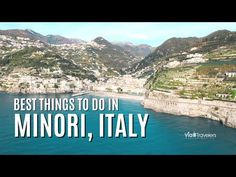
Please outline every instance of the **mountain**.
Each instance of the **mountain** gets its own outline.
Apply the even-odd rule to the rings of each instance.
[[[184,38],[171,38],[167,40],[153,51],[152,53],[147,56],[141,61],[132,67],[131,72],[136,72],[140,71],[145,72],[147,72],[143,70],[147,70],[149,74],[154,72],[154,68],[160,60],[164,60],[166,61],[172,58],[176,58],[179,60],[181,60],[185,58],[187,54],[197,53],[204,54],[211,51],[224,46],[232,46],[236,44],[236,32],[232,32],[227,30],[219,30],[201,38],[192,37]]]
[[[199,42],[199,39],[194,37],[191,37],[187,38],[171,38],[166,41],[154,50],[152,53],[147,56],[135,66],[134,66],[136,69],[137,70],[143,69],[144,67],[148,66],[158,60],[164,57],[166,57],[173,54],[177,54],[189,49]]]
[[[133,55],[139,58],[140,58],[140,60],[142,59],[152,52],[155,49],[152,46],[144,44],[136,45],[133,44],[129,42],[125,42],[127,43],[115,43],[115,45],[117,45],[123,48],[123,49],[127,51]]]
[[[0,35],[5,35],[10,36],[15,38],[17,37],[21,37],[28,38],[32,40],[39,40],[43,42],[46,42],[46,40],[45,36],[42,35],[38,33],[33,31],[33,30],[28,29],[24,30],[14,29],[10,29],[12,30],[0,30]]]
[[[1,70],[0,75],[6,77],[16,72],[17,69],[22,69],[29,70],[29,75],[37,73],[39,75],[49,77],[51,72],[52,76],[54,72],[59,72],[61,77],[68,77],[66,76],[77,77],[80,79],[87,79],[93,81],[120,75],[124,73],[124,70],[133,64],[138,61],[136,57],[126,51],[120,46],[114,45],[102,37],[98,37],[90,42],[65,38],[57,35],[52,35],[44,36],[38,33],[28,30],[5,30],[0,32],[0,66]],[[45,70],[51,70],[49,71],[45,74]],[[67,46],[59,44],[67,44]],[[58,44],[56,45],[50,45],[52,44]]]
[[[153,52],[154,53],[159,56],[161,57],[170,55],[170,54],[182,52],[186,50],[196,44],[199,40],[199,39],[195,37],[181,38],[177,38],[173,37],[175,38],[171,38],[166,41]]]
[[[89,43],[87,44],[92,44],[90,50],[93,50],[97,55],[97,59],[103,63],[108,67],[114,68],[114,69],[118,71],[122,71],[127,68],[139,60],[133,55],[119,46],[111,43],[105,39],[101,37],[98,37]]]
[[[71,39],[63,37],[59,35],[49,35],[45,36],[34,31],[29,29],[23,30],[15,29],[11,29],[13,30],[0,30],[0,35],[5,35],[10,36],[15,38],[18,37],[28,38],[32,40],[40,40],[42,42],[50,44],[58,44],[56,45],[63,44],[77,44],[84,43],[84,41],[79,39]]]
[[[23,47],[19,50],[13,50],[4,49],[6,50],[1,50],[0,55],[1,59],[0,60],[0,67],[2,71],[0,75],[5,76],[12,75],[19,75],[17,71],[20,70],[28,71],[27,75],[32,76],[38,76],[46,79],[52,77],[63,78],[67,78],[68,76],[75,77],[82,79],[88,79],[93,81],[97,80],[92,71],[88,69],[85,69],[81,66],[77,64],[72,60],[66,58],[60,54],[60,51],[54,49],[40,43],[30,43],[30,45]],[[18,44],[15,44],[19,47],[22,47]],[[14,40],[13,43],[17,43]]]
[[[112,46],[113,44],[106,40],[106,39],[102,37],[98,37],[93,40],[92,41],[100,45]]]
[[[217,31],[212,33],[205,37],[201,38],[201,46],[199,46],[199,52],[205,52],[216,49],[221,46],[228,45],[235,45],[236,43],[236,32],[232,32],[227,30],[219,30]]]
[[[58,35],[47,35],[46,38],[46,42],[50,44],[54,44],[58,45],[63,44],[80,44],[85,42],[85,41],[78,39],[74,39],[66,38],[62,36]]]
[[[32,68],[36,69],[38,65],[43,69],[47,69],[54,68],[54,70],[61,70],[65,75],[78,76],[85,79],[87,74],[89,79],[93,80],[118,76],[124,74],[132,74],[136,77],[149,77],[164,66],[173,66],[185,61],[188,62],[188,55],[199,56],[203,56],[203,58],[216,57],[221,58],[226,56],[225,52],[220,52],[225,55],[221,55],[215,51],[230,50],[236,45],[236,33],[231,31],[223,30],[217,31],[201,38],[192,37],[184,38],[170,38],[164,42],[154,50],[151,46],[145,45],[134,45],[131,43],[112,43],[102,37],[98,37],[91,41],[87,42],[77,39],[71,39],[56,35],[49,35],[45,36],[31,30],[19,30],[0,30],[0,67],[4,67],[8,74],[18,67],[25,68]],[[147,54],[152,50],[151,54]],[[199,61],[202,57],[198,57]],[[228,58],[231,58],[230,53]],[[70,68],[71,73],[67,68]],[[146,54],[147,56],[142,59]]]
[[[177,40],[176,44],[173,40],[167,40],[164,44],[169,43],[169,50],[163,50],[163,45],[157,48],[159,51],[156,50],[142,61],[138,65],[141,69],[137,69],[134,75],[142,77],[147,77],[146,88],[150,91],[157,91],[166,92],[181,98],[204,100],[218,100],[234,102],[236,101],[236,86],[235,84],[236,78],[233,73],[236,71],[236,33],[226,30],[219,30],[201,38],[191,41],[184,41]],[[182,42],[181,46],[177,46]],[[161,50],[164,53],[160,53]],[[146,64],[146,66],[140,64]]]
[[[231,31],[223,30],[217,31],[201,38],[192,37],[184,38],[171,38],[167,40],[144,58],[140,56],[151,50],[150,46],[144,45],[135,46],[131,43],[121,44],[114,44],[110,42],[102,37],[98,37],[91,41],[87,42],[75,39],[71,39],[56,35],[49,35],[45,36],[31,30],[0,30],[0,90],[13,91],[17,91],[19,87],[25,87],[29,84],[32,89],[40,88],[46,92],[48,91],[47,85],[50,85],[50,92],[57,89],[59,84],[61,89],[66,88],[66,91],[71,91],[75,85],[77,89],[82,89],[85,82],[87,86],[92,82],[97,83],[96,81],[102,82],[112,78],[128,74],[132,75],[137,78],[147,78],[146,87],[151,90],[159,89],[163,89],[168,92],[176,92],[176,94],[183,96],[190,96],[194,98],[203,98],[206,94],[207,89],[207,97],[211,99],[217,99],[216,94],[221,93],[230,95],[236,87],[234,78],[225,77],[225,72],[236,71],[236,33]]]
[[[236,41],[236,32],[232,32],[228,30],[219,30],[215,32],[214,32],[207,36],[203,38],[203,40],[208,41],[217,41],[221,43],[228,43],[232,42],[235,43]]]

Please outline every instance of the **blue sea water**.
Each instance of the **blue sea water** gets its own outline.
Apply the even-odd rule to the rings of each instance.
[[[236,129],[229,128],[224,126],[218,122],[201,118],[192,118],[184,116],[179,116],[156,112],[143,108],[139,101],[119,99],[119,111],[115,112],[109,111],[86,111],[86,130],[94,134],[92,142],[88,142],[88,138],[68,138],[67,136],[60,138],[54,136],[51,138],[46,137],[44,138],[39,137],[37,138],[17,138],[14,136],[15,130],[15,122],[13,106],[13,99],[17,97],[53,97],[70,98],[70,94],[50,95],[23,95],[0,93],[0,154],[69,154],[83,155],[98,154],[128,154],[135,155],[139,154],[146,155],[157,155],[200,154],[236,154]],[[147,133],[145,138],[137,137],[139,138],[99,138],[99,114],[108,112],[111,113],[123,113],[125,116],[131,113],[135,115],[139,113],[143,114],[148,112],[149,116],[147,126]],[[215,138],[186,138],[184,134],[188,132],[205,133],[217,134]],[[135,132],[140,131],[138,119],[136,116],[134,122]],[[90,99],[95,96],[87,95],[86,97]],[[40,112],[38,109],[37,113],[50,113],[48,112]],[[72,112],[78,114],[82,112],[76,111]],[[63,114],[66,115],[69,113],[64,111]],[[127,116],[125,120],[129,120]]]

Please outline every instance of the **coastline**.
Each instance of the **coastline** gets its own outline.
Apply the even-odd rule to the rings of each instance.
[[[134,95],[132,95],[124,93],[105,92],[101,91],[88,91],[88,94],[86,95],[90,95],[104,97],[109,97],[125,99],[138,101],[142,101],[144,100],[144,96]],[[37,92],[39,93],[31,92],[24,93],[14,92],[0,91],[0,93],[11,94],[18,94],[22,95],[37,94],[43,95],[52,94],[74,94],[70,92],[56,92],[58,93],[52,92],[46,92],[48,93],[42,92]],[[75,91],[74,93],[76,93]]]
[[[138,101],[142,101],[144,100],[144,96],[132,95],[127,94],[123,93],[122,94],[120,93],[109,92],[95,91],[90,91],[89,94],[90,95],[98,96],[105,97],[103,96],[108,97],[118,98],[125,99]]]
[[[137,101],[141,102],[144,108],[154,110],[152,111],[159,112],[168,113],[174,115],[181,115],[188,116],[193,118],[196,117],[214,120],[219,122],[226,126],[233,128],[236,128],[236,103],[232,102],[216,101],[198,100],[194,99],[188,99],[180,98],[176,95],[168,93],[164,93],[159,91],[151,92],[149,93],[148,97],[136,95],[132,95],[124,93],[119,93],[99,91],[88,91],[87,95],[91,95],[95,96],[104,97],[118,98],[123,99]],[[35,94],[43,94],[41,95],[50,94],[70,94],[68,93],[32,93],[21,93],[22,95]],[[19,94],[15,92],[4,92],[0,91],[0,93]]]
[[[224,125],[229,127],[236,128],[236,103],[231,102],[217,101],[212,101],[192,99],[188,99],[180,98],[176,95],[171,94],[169,93],[165,93],[158,91],[152,91],[154,92],[150,92],[148,98],[144,98],[146,99],[142,102],[144,108],[151,109],[157,112],[162,112],[171,114],[176,115],[182,115],[192,117],[197,117],[209,119],[218,121]]]

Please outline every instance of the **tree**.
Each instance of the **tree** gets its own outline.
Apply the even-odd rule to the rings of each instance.
[[[234,100],[236,97],[236,90],[231,90],[231,94]]]
[[[19,84],[20,92],[21,94],[22,92],[22,90],[24,90],[28,88],[29,88],[29,83],[27,82],[23,82]]]
[[[45,91],[47,94],[48,85],[49,84],[46,84],[44,85]]]
[[[55,94],[56,92],[56,91],[59,87],[60,86],[56,83],[54,84]]]
[[[72,83],[69,85],[70,89],[73,89],[73,92],[76,87],[74,83]]]
[[[117,91],[118,93],[122,93],[123,91],[123,89],[119,87],[118,86]]]

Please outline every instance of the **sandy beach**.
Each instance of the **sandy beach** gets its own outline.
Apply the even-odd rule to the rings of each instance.
[[[135,100],[140,101],[144,100],[144,96],[133,95],[125,94],[115,93],[109,92],[105,92],[98,91],[94,92],[89,92],[90,95],[99,96],[109,97],[118,98],[124,99]]]

